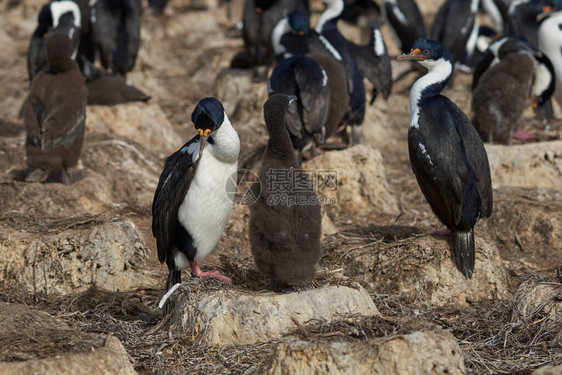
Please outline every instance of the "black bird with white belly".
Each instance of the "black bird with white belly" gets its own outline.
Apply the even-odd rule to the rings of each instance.
[[[454,260],[457,268],[469,279],[473,273],[475,260],[474,225],[479,217],[488,217],[492,211],[492,191],[490,171],[487,155],[480,137],[465,114],[451,100],[439,94],[447,84],[453,74],[453,59],[448,50],[438,42],[426,39],[419,39],[414,43],[411,54],[398,56],[398,60],[417,61],[428,69],[427,73],[415,82],[410,93],[410,107],[411,115],[408,133],[408,142],[411,166],[424,196],[435,214],[454,236]]]
[[[158,257],[161,263],[166,262],[170,273],[166,283],[166,291],[181,281],[181,271],[191,266],[193,277],[211,277],[230,282],[229,278],[217,271],[209,272],[202,272],[199,265],[211,252],[216,246],[228,221],[234,200],[235,177],[240,149],[240,143],[237,133],[231,124],[220,101],[215,98],[205,98],[198,103],[192,115],[191,119],[199,133],[166,160],[154,197],[152,208],[152,231],[157,243]],[[169,311],[168,304],[164,311]]]
[[[258,271],[271,277],[271,286],[274,291],[296,288],[306,288],[310,286],[315,273],[315,266],[321,255],[320,239],[321,233],[321,210],[311,182],[305,171],[301,169],[292,149],[291,139],[285,126],[284,119],[294,102],[295,97],[282,94],[275,94],[268,99],[264,106],[264,114],[269,140],[263,158],[258,182],[253,184],[251,190],[254,196],[259,196],[258,200],[250,206],[249,237],[253,256]],[[292,183],[288,186],[287,177]]]
[[[39,13],[38,20],[38,25],[33,34],[30,43],[27,56],[28,73],[30,82],[37,73],[48,68],[45,47],[45,42],[48,35],[56,33],[61,33],[67,35],[72,42],[72,59],[75,59],[77,54],[80,40],[81,22],[82,18],[79,6],[73,1],[65,0],[59,1],[52,1],[42,7]]]
[[[29,172],[26,177],[26,181],[35,182],[63,182],[67,184],[73,183],[80,172],[73,173],[69,170],[76,166],[80,157],[85,127],[87,92],[83,77],[76,62],[71,59],[72,49],[72,44],[69,38],[64,34],[53,34],[46,39],[46,52],[49,69],[38,73],[33,79],[29,95],[23,106],[23,117],[26,127],[27,134],[26,141],[26,153]]]

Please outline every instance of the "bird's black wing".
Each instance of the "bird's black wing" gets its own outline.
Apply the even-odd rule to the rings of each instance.
[[[301,57],[293,66],[294,75],[298,93],[298,97],[302,107],[302,117],[305,130],[309,134],[320,133],[324,133],[324,127],[330,103],[330,88],[328,84],[328,77],[325,71],[317,62],[307,57]]]
[[[392,74],[390,61],[385,44],[378,28],[371,26],[370,29],[371,35],[369,44],[365,46],[359,46],[347,40],[348,48],[362,76],[370,81],[373,86],[373,95],[371,101],[372,104],[376,96],[379,92],[383,92],[383,96],[386,100],[390,94],[392,87]]]
[[[140,45],[140,9],[138,9],[135,1],[131,1],[126,8],[125,19],[125,27],[127,39],[127,43],[126,48],[128,55],[128,62],[127,71],[133,70],[137,56]]]
[[[167,257],[173,244],[177,223],[177,217],[179,208],[194,177],[198,162],[200,142],[200,137],[198,134],[188,142],[179,150],[172,154],[166,161],[155,192],[152,208],[153,219],[152,224],[152,231],[157,243],[158,258],[161,263],[167,261]]]

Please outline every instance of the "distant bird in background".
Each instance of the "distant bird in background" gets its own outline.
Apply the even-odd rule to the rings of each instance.
[[[181,282],[181,271],[191,267],[193,277],[212,277],[231,283],[229,278],[223,275],[219,271],[201,272],[200,265],[216,247],[228,221],[233,204],[236,181],[236,174],[240,149],[240,141],[225,112],[222,103],[215,98],[204,98],[197,105],[191,117],[198,134],[177,151],[167,158],[155,192],[152,208],[152,233],[156,239],[159,261],[168,265],[169,273],[166,284],[166,290]],[[165,316],[170,310],[171,305],[169,300],[164,307]]]
[[[271,277],[271,289],[277,291],[310,288],[315,272],[315,266],[321,255],[320,237],[321,233],[321,215],[320,206],[309,177],[300,167],[293,150],[291,139],[284,120],[286,114],[291,111],[291,106],[297,104],[291,101],[295,98],[282,94],[276,94],[269,97],[264,106],[264,114],[269,140],[263,158],[258,180],[251,188],[253,196],[260,197],[250,207],[249,236],[252,254],[258,271]],[[298,186],[285,183],[287,173],[291,174],[287,177],[298,182]],[[289,204],[294,201],[299,204]]]
[[[535,61],[532,50],[519,40],[518,49],[512,50],[499,49],[497,58],[498,62],[489,67],[481,76],[472,94],[473,125],[485,142],[490,142],[510,144],[513,134],[518,128],[521,121],[526,102],[530,94],[535,68]],[[516,138],[528,138],[529,134],[521,132],[514,134]]]
[[[539,48],[551,61],[555,71],[555,76],[556,80],[554,96],[559,105],[562,106],[562,9],[562,4],[560,4],[555,8],[545,9],[546,11],[540,18],[541,23],[538,32],[538,42]]]
[[[447,0],[440,8],[435,18],[431,32],[431,38],[441,43],[450,51],[454,62],[461,62],[461,59],[470,57],[475,44],[479,26],[477,14],[480,0]],[[466,51],[468,56],[464,56]]]
[[[72,42],[72,51],[71,58],[76,60],[79,46],[82,16],[79,7],[74,1],[66,0],[52,1],[42,7],[38,17],[38,25],[31,38],[30,44],[27,55],[28,76],[31,84],[33,77],[39,72],[48,68],[45,48],[46,42],[46,36],[58,33],[66,34]]]
[[[98,51],[102,66],[111,73],[123,75],[132,70],[135,64],[140,44],[140,14],[135,1],[131,0],[96,0],[91,7],[90,11],[91,15],[91,22],[92,38],[96,50]]]
[[[245,50],[254,69],[254,79],[259,80],[267,80],[267,73],[265,67],[269,66],[273,61],[273,48],[271,44],[271,39],[272,31],[279,20],[288,15],[292,11],[297,10],[303,14],[308,19],[310,13],[308,1],[304,0],[246,0],[244,4],[243,17],[243,35]]]
[[[534,48],[538,47],[538,40],[537,38],[539,25],[537,21],[537,18],[543,10],[543,6],[544,0],[517,0],[510,3],[508,10],[508,15],[506,27],[506,35],[524,37]]]
[[[362,126],[364,121],[366,100],[365,95],[365,87],[363,82],[363,78],[351,53],[348,42],[339,31],[337,27],[337,22],[343,10],[344,5],[343,0],[324,0],[326,8],[320,17],[316,25],[315,30],[320,36],[321,41],[331,50],[335,49],[335,55],[339,57],[343,64],[345,69],[348,85],[348,89],[350,97],[350,107],[346,117],[346,122],[347,126],[346,133],[350,144],[354,145],[362,142],[363,138],[363,130]]]
[[[34,182],[63,182],[67,184],[73,183],[80,175],[79,171],[75,173],[70,170],[76,166],[80,157],[84,135],[86,112],[86,104],[88,92],[85,86],[83,77],[76,62],[71,57],[73,49],[71,40],[64,34],[54,33],[46,38],[46,52],[49,69],[36,74],[32,82],[30,93],[23,106],[23,116],[27,131],[26,142],[26,151],[28,171],[25,181]]]
[[[453,256],[456,267],[465,277],[470,278],[474,271],[475,257],[474,226],[479,217],[487,217],[491,214],[493,205],[490,169],[486,151],[478,134],[465,114],[451,100],[439,94],[447,84],[453,73],[453,58],[447,49],[439,42],[426,39],[420,39],[412,45],[411,54],[398,56],[398,61],[417,61],[428,69],[427,73],[415,82],[410,92],[410,109],[411,115],[408,132],[408,143],[411,165],[422,192],[435,214],[454,236]]]
[[[414,0],[383,0],[386,17],[390,25],[395,32],[400,42],[400,48],[403,53],[408,53],[415,40],[419,38],[425,38],[427,34],[423,18],[419,9]]]
[[[363,77],[369,80],[373,86],[372,95],[370,103],[373,103],[378,93],[382,93],[384,99],[386,100],[390,94],[392,87],[392,73],[390,61],[381,31],[375,21],[370,21],[369,28],[370,37],[368,45],[357,45],[351,41],[347,41],[350,52],[359,70]]]
[[[108,74],[98,69],[83,56],[81,56],[83,64],[82,71],[86,79],[86,86],[88,89],[88,105],[113,105],[137,101],[149,101],[150,97],[137,88],[126,83],[124,77],[118,74]]]
[[[326,135],[325,125],[330,105],[330,87],[328,83],[328,77],[321,65],[306,56],[298,55],[281,61],[276,65],[269,80],[269,96],[279,93],[295,96],[296,101],[285,116],[285,123],[291,137],[293,146],[297,153],[297,158],[300,164],[303,158],[308,159],[316,154],[315,148],[323,143]]]

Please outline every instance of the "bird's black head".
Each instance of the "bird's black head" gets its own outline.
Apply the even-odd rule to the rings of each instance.
[[[420,38],[416,40],[411,48],[411,53],[398,56],[398,61],[409,60],[417,61],[421,63],[426,62],[436,61],[443,59],[451,63],[451,65],[453,60],[449,50],[440,43],[434,40]]]
[[[298,11],[294,11],[289,14],[288,19],[289,25],[294,31],[300,35],[304,35],[305,33],[309,31],[310,27],[309,19],[305,15]]]
[[[220,127],[224,121],[224,109],[222,104],[218,99],[211,97],[200,100],[192,114],[191,119],[195,127],[202,136],[206,136],[220,128]]]

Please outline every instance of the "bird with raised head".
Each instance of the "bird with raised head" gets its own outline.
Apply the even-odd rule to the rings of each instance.
[[[474,226],[479,217],[488,217],[492,211],[492,190],[490,170],[486,151],[478,134],[467,117],[455,103],[440,94],[449,81],[453,73],[453,59],[449,51],[439,42],[427,39],[418,39],[412,47],[411,53],[399,56],[398,61],[416,61],[428,69],[427,73],[416,81],[410,90],[410,118],[408,136],[410,163],[422,192],[435,214],[454,236],[453,258],[457,268],[465,277],[470,278],[474,272],[475,258]]]

